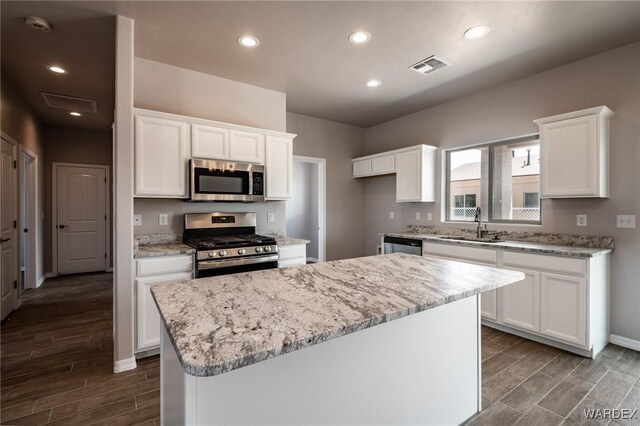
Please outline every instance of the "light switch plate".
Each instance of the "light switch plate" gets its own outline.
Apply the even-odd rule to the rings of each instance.
[[[421,220],[421,214],[420,212],[416,212],[415,215],[415,219],[417,220]]]
[[[140,214],[135,214],[133,217],[133,222],[134,226],[141,226],[142,224],[142,215]]]
[[[270,222],[274,222],[274,213],[272,212],[268,212],[267,217],[267,221]]]
[[[587,225],[587,215],[582,214],[576,216],[577,223],[577,226],[582,227],[586,227]]]
[[[389,213],[389,217],[390,219],[394,219],[395,217],[395,215],[393,211],[390,211]]]
[[[428,221],[432,221],[433,219],[433,214],[430,212],[428,212],[427,215],[427,219]]]
[[[635,229],[636,227],[635,222],[636,216],[634,215],[617,215],[616,218],[616,224],[617,228],[622,228]]]
[[[159,214],[159,225],[165,226],[168,225],[168,214]]]

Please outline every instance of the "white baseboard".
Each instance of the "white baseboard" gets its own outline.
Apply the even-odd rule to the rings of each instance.
[[[317,258],[311,257],[307,257],[307,262],[319,263],[319,260]]]
[[[114,360],[114,366],[113,371],[114,373],[118,373],[134,369],[137,367],[136,358],[132,357],[127,359],[121,360]]]
[[[36,284],[36,288],[40,287],[48,278],[53,278],[56,276],[55,274],[51,272],[47,272],[37,280]]]
[[[640,341],[628,338],[621,336],[610,334],[609,339],[610,343],[616,344],[616,345],[635,350],[640,352]]]

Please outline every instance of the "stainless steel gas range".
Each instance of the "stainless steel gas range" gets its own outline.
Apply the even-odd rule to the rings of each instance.
[[[184,214],[184,242],[196,249],[196,278],[275,268],[277,268],[278,256],[278,250],[275,238],[255,234],[256,223],[256,213],[205,213],[203,214]]]

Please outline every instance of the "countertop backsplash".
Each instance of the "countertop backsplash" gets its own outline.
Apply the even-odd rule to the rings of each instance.
[[[549,233],[527,232],[490,231],[491,236],[497,235],[501,239],[508,241],[515,241],[542,244],[565,246],[575,246],[588,248],[613,249],[614,245],[614,241],[613,237],[605,236],[597,236]],[[408,226],[408,233],[428,234],[451,236],[463,236],[472,237],[476,235],[475,229],[467,229],[413,225]]]

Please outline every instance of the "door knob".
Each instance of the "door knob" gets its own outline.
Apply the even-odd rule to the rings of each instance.
[[[23,231],[24,233],[28,233],[28,228],[24,228]]]
[[[63,229],[69,226],[63,225],[59,225],[59,229]]]
[[[5,238],[7,239],[0,239],[0,243],[2,243],[10,241],[10,238]]]

